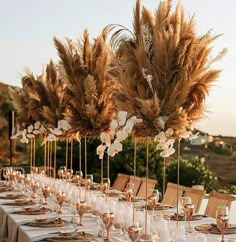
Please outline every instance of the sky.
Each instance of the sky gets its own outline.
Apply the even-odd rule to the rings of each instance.
[[[82,35],[84,29],[88,28],[91,37],[95,37],[103,27],[109,24],[120,24],[132,29],[132,16],[135,0],[43,0],[39,1],[35,0],[0,0],[0,82],[12,85],[21,86],[21,76],[24,75],[24,67],[29,66],[35,74],[40,74],[44,65],[45,65],[52,59],[56,62],[58,58],[53,42],[53,37],[56,36],[62,40],[67,37],[73,40],[79,39]],[[236,4],[236,0],[181,0],[187,15],[191,16],[195,13],[196,21],[196,32],[201,35],[211,29],[213,34],[222,34],[222,36],[214,42],[212,53],[215,55],[225,47],[228,49],[227,55],[220,61],[216,63],[214,67],[222,70],[221,76],[217,79],[206,100],[206,111],[205,116],[200,122],[196,124],[196,128],[213,135],[236,136],[236,80],[234,80],[236,75],[236,50],[235,43],[236,33],[234,24],[236,21],[236,13],[235,15]],[[159,0],[143,0],[142,4],[152,11],[158,7]],[[173,9],[178,1],[173,0]]]

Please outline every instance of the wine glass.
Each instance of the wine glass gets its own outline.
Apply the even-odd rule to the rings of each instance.
[[[224,233],[228,226],[229,214],[229,208],[226,206],[218,206],[216,210],[216,221],[218,229],[221,231],[221,240],[219,241],[224,242],[225,242],[224,237]]]
[[[190,221],[192,217],[194,208],[194,204],[192,202],[191,197],[182,197],[181,199],[181,203],[180,205],[184,213],[186,226],[186,231],[190,233],[194,230],[193,229],[190,224]]]
[[[159,191],[156,189],[152,189],[151,192],[151,196],[150,194],[147,198],[147,202],[149,207],[152,211],[153,216],[154,214],[155,207],[159,199]]]
[[[101,191],[105,194],[108,194],[110,186],[110,179],[108,178],[103,178],[100,186]]]
[[[106,233],[106,237],[105,240],[109,240],[110,238],[110,230],[114,222],[114,213],[113,213],[106,212],[102,214],[102,220],[105,226],[107,234]]]
[[[134,189],[134,183],[127,183],[126,188],[125,188],[123,193],[127,202],[131,202],[132,197]]]
[[[82,218],[85,212],[86,212],[87,206],[86,202],[84,201],[77,201],[76,206],[77,211],[79,215],[80,221],[78,225],[83,226],[82,222]]]
[[[128,228],[128,232],[129,238],[130,238],[132,242],[136,242],[140,240],[142,233],[142,227],[140,225],[136,224],[136,225],[129,226]]]
[[[92,174],[88,174],[86,175],[85,186],[87,190],[90,190],[91,187],[93,182],[93,175]]]
[[[66,196],[64,192],[58,191],[60,192],[56,193],[56,198],[58,202],[59,207],[58,208],[58,213],[62,213],[62,205],[65,201],[66,200]]]
[[[43,205],[47,205],[48,204],[47,199],[48,195],[49,197],[51,193],[51,189],[50,186],[44,186],[43,184],[42,189],[42,193],[44,197],[44,200]]]
[[[66,173],[66,177],[69,181],[73,176],[73,169],[68,169]]]

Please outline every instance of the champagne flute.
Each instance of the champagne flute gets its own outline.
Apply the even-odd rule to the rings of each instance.
[[[124,193],[125,198],[127,202],[131,202],[132,197],[134,189],[134,183],[127,183],[126,188],[125,188],[123,193]]]
[[[86,175],[85,186],[87,190],[90,190],[91,187],[93,182],[93,175],[92,174],[88,174]]]
[[[104,194],[108,194],[109,193],[110,183],[110,179],[108,178],[103,178],[102,181],[100,188],[101,190]]]
[[[192,217],[194,208],[194,205],[191,200],[191,197],[182,197],[181,200],[181,206],[184,213],[186,226],[186,232],[187,232],[191,233],[193,229],[192,228],[190,224],[190,221]]]
[[[226,206],[218,206],[216,210],[216,221],[218,229],[221,231],[221,240],[219,241],[224,242],[225,242],[224,236],[225,230],[226,230],[228,226],[229,216],[229,208]]]
[[[152,213],[154,216],[154,213],[155,207],[159,199],[159,191],[156,189],[152,189],[151,191],[151,195],[148,196],[147,201],[149,208],[152,209]]]

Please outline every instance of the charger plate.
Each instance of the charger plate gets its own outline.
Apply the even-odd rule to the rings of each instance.
[[[46,214],[52,212],[52,210],[48,208],[43,207],[38,209],[33,210],[29,209],[30,210],[23,210],[13,212],[16,214],[27,215],[35,215]]]
[[[202,219],[203,217],[203,216],[196,214],[197,215],[192,215],[192,217],[190,221],[197,221]],[[182,215],[178,215],[178,221],[185,221],[185,217]],[[171,215],[170,218],[172,220],[177,220],[177,214],[173,214],[175,215]]]
[[[54,227],[61,227],[66,226],[70,223],[69,222],[60,218],[49,218],[51,219],[46,218],[44,219],[43,219],[39,221],[38,222],[36,218],[36,221],[29,222],[26,224],[24,225],[35,227],[49,228]]]
[[[63,233],[59,234],[61,236],[53,237],[46,239],[46,241],[51,242],[65,241],[78,242],[90,242],[94,240],[95,239],[93,235],[85,232],[78,232],[70,234],[69,234],[66,236],[63,235]]]
[[[220,230],[218,229],[216,224],[201,224],[203,225],[199,225],[195,227],[195,231],[196,230],[203,233],[217,234],[221,234]],[[229,225],[229,227],[225,230],[224,234],[236,234],[236,225]]]

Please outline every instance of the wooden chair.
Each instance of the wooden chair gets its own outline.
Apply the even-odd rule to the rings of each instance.
[[[176,207],[178,202],[182,195],[185,187],[180,185],[178,187],[178,199],[177,196],[177,184],[168,182],[167,185],[167,187],[163,197],[162,203],[175,207]]]
[[[220,206],[228,206],[229,208],[230,209],[232,201],[234,201],[234,196],[232,195],[215,192],[210,192],[209,194],[209,198],[205,211],[205,215],[209,216],[210,217],[215,218],[216,212],[217,207]]]
[[[205,191],[203,190],[196,189],[188,187],[185,187],[184,192],[184,196],[187,197],[191,197],[192,202],[194,205],[194,209],[195,213],[198,213],[203,199],[205,194]]]
[[[156,183],[157,185],[157,180],[151,179],[147,179],[147,180],[146,182],[146,178],[142,178],[140,187],[137,194],[137,197],[146,198],[146,189],[147,191],[147,196],[151,195],[152,193],[153,188],[154,190]],[[147,183],[147,187],[146,185]]]
[[[136,196],[140,187],[142,180],[142,178],[136,176],[134,177],[135,176],[130,176],[129,181],[129,183],[134,183],[134,193],[133,191],[134,196]]]
[[[112,187],[113,188],[120,191],[123,191],[129,179],[129,175],[124,174],[120,173],[118,173],[116,179],[113,184]]]

